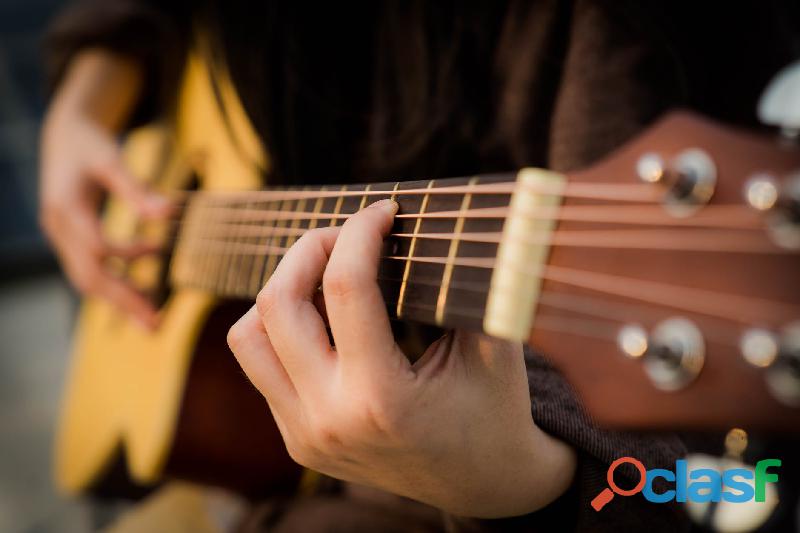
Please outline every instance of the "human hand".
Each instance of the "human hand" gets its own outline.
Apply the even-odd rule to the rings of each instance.
[[[434,343],[413,366],[394,341],[383,299],[376,280],[382,239],[388,232],[398,204],[383,200],[351,217],[342,227],[310,230],[290,249],[248,313],[231,329],[227,340],[243,369],[267,400],[291,456],[302,465],[340,479],[370,485],[465,516],[494,517],[524,514],[547,505],[565,491],[574,475],[575,459],[572,448],[541,431],[532,420],[527,377],[521,346],[478,334],[453,332]],[[336,347],[330,345],[325,322],[327,316]],[[320,303],[319,284],[325,301]]]

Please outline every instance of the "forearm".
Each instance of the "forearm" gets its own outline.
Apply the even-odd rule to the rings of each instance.
[[[47,117],[47,125],[63,116],[80,116],[93,121],[109,132],[118,132],[125,125],[137,103],[142,89],[143,81],[142,69],[137,62],[120,55],[98,48],[89,48],[76,55],[69,65],[62,81],[55,93]]]

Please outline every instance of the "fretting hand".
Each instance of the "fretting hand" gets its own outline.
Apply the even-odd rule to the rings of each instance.
[[[571,447],[539,430],[532,418],[527,378],[521,346],[481,335],[462,332],[450,333],[430,346],[422,358],[412,365],[393,339],[383,299],[376,280],[382,238],[388,233],[398,204],[384,200],[357,213],[342,226],[308,231],[288,252],[248,313],[229,332],[229,343],[243,369],[268,402],[291,456],[300,464],[339,479],[370,485],[465,516],[494,517],[524,514],[547,505],[565,491],[574,476],[575,457]],[[326,315],[336,346],[330,346],[325,320]],[[322,284],[324,307],[317,289]]]

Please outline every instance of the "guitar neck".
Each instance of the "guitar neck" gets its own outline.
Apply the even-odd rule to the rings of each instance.
[[[342,225],[349,216],[373,202],[387,198],[395,199],[401,206],[380,262],[378,279],[391,317],[450,327],[483,330],[499,246],[517,178],[516,173],[451,179],[286,189],[233,193],[200,192],[192,195],[184,211],[170,272],[172,285],[198,287],[223,297],[253,299],[269,278],[285,252],[307,230],[319,227]]]
[[[526,342],[547,355],[586,399],[589,410],[598,422],[621,427],[674,427],[675,420],[688,427],[797,427],[800,384],[796,372],[800,284],[800,235],[796,223],[799,152],[776,146],[769,140],[736,131],[678,111],[596,164],[565,176],[529,168],[513,174],[442,180],[228,193],[202,191],[190,194],[178,228],[170,270],[171,285],[195,287],[222,296],[254,299],[288,249],[306,230],[341,224],[361,207],[385,198],[394,198],[401,206],[382,255],[378,278],[391,317],[447,327],[478,330],[500,338]],[[744,386],[748,396],[748,417],[728,400],[740,396]]]

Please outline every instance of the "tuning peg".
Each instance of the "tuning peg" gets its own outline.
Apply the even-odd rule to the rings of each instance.
[[[769,231],[773,241],[780,247],[796,250],[800,248],[800,171],[788,177],[781,183],[773,175],[766,173],[758,173],[750,177],[744,185],[744,197],[748,204],[753,208],[768,214]]]
[[[794,407],[800,407],[800,323],[795,322],[786,327],[781,338],[780,348],[775,362],[767,369],[766,376],[767,384],[774,397],[785,404]]]
[[[766,369],[766,384],[775,398],[785,404],[794,407],[800,407],[800,322],[795,322],[786,327],[781,335],[761,328],[753,328],[745,331],[740,340],[740,348],[742,356],[747,362],[755,367]]]
[[[672,215],[676,217],[685,217],[692,214],[710,201],[715,189],[717,177],[717,169],[715,163],[706,152],[698,148],[690,148],[684,150],[668,161],[664,161],[660,155],[652,152],[645,153],[638,158],[635,169],[637,175],[641,181],[654,184],[659,184],[665,187],[666,193],[663,202],[664,208]]]
[[[741,461],[748,445],[748,435],[746,431],[740,428],[732,428],[726,435],[724,442],[725,450],[725,456],[729,458]]]
[[[639,325],[631,324],[625,325],[618,333],[617,341],[619,349],[629,357],[643,360],[645,372],[655,387],[667,391],[675,391],[684,388],[696,378],[702,369],[705,358],[705,348],[702,332],[690,321],[681,317],[674,317],[658,323],[650,334]]]
[[[791,139],[797,139],[800,135],[800,60],[782,69],[770,82],[761,97],[758,106],[758,117],[764,124],[779,127],[784,136]]]

